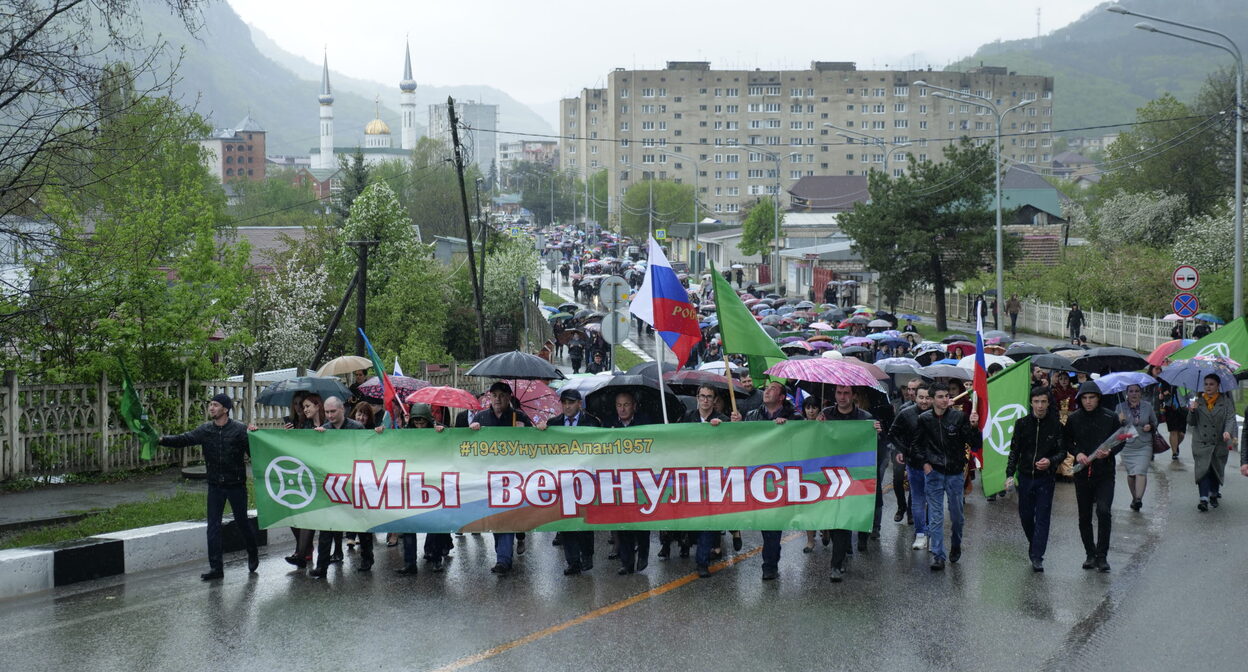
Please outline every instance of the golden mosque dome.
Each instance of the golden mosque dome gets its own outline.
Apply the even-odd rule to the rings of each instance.
[[[365,135],[389,135],[391,132],[389,127],[385,122],[378,118],[375,118],[366,125],[365,130]]]

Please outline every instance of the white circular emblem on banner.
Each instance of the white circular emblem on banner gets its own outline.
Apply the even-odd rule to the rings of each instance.
[[[1202,348],[1197,354],[1196,357],[1208,357],[1206,358],[1221,357],[1230,358],[1230,349],[1228,343],[1212,343]]]
[[[316,483],[311,469],[298,459],[287,456],[273,458],[265,471],[265,487],[272,500],[292,509],[300,509],[311,503],[315,497]]]
[[[1019,404],[1009,404],[997,409],[988,422],[986,427],[987,433],[986,440],[990,448],[1002,456],[1008,456],[1012,436],[1014,431],[1015,421],[1027,414],[1027,409]]]

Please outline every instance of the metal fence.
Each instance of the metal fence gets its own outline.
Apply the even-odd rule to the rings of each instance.
[[[141,447],[114,409],[120,398],[120,381],[111,381],[104,377],[96,383],[74,384],[23,384],[14,371],[7,371],[0,389],[0,481],[16,478],[124,469],[150,465],[186,465],[202,458],[199,448],[159,449],[151,462],[140,460]],[[135,383],[153,425],[163,433],[179,433],[204,421],[205,404],[211,396],[224,392],[236,401],[231,417],[262,428],[280,427],[289,408],[258,404],[255,399],[268,383],[256,380],[249,374],[241,381],[194,381],[186,377],[179,381]],[[446,365],[422,365],[410,373],[435,385],[462,387],[475,391],[485,379],[465,378],[457,362]]]
[[[1158,318],[1101,311],[1083,310],[1085,320],[1081,332],[1093,343],[1126,347],[1141,352],[1149,352],[1162,343],[1171,340],[1170,334],[1175,324]],[[1025,299],[1018,320],[1018,330],[1056,338],[1070,338],[1066,322],[1070,307]],[[974,322],[973,296],[954,291],[947,292],[946,306],[947,318],[952,321]],[[935,315],[935,295],[929,291],[904,294],[898,305],[899,312],[915,312],[930,315]],[[1008,331],[1008,315],[1001,314],[1001,328]]]

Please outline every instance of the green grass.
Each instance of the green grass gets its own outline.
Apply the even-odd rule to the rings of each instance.
[[[566,302],[566,300],[548,289],[542,288],[540,294],[541,300],[544,304],[556,307]]]
[[[944,338],[955,333],[966,335],[965,332],[956,330],[946,331],[938,331],[935,326],[923,323],[916,323],[915,325],[925,340],[940,342]]]
[[[77,522],[18,532],[0,541],[0,549],[34,546],[72,540],[113,532],[168,523],[204,518],[206,511],[206,492],[188,490],[166,497],[152,497],[145,501],[125,503],[92,514]],[[249,487],[249,507],[255,504]]]
[[[615,366],[622,371],[626,371],[632,367],[645,361],[623,345],[614,346]]]

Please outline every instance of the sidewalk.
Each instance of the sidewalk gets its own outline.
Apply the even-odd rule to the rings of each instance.
[[[1068,344],[1069,340],[1019,331],[1016,340],[1047,348],[1051,348],[1058,345]],[[947,320],[949,331],[956,331],[974,336],[975,331],[975,325],[967,322]],[[922,315],[925,324],[934,324],[934,316]],[[985,331],[994,330],[990,317],[985,323],[984,327]],[[1004,331],[1009,332],[1008,316],[1003,323]],[[1090,346],[1095,347],[1095,343],[1089,342]]]
[[[42,485],[26,491],[0,494],[0,532],[34,526],[43,520],[50,524],[72,520],[84,512],[105,509],[124,503],[144,501],[152,497],[168,497],[179,491],[194,489],[205,489],[204,481],[190,481],[183,479],[179,467],[171,467],[158,473],[128,478],[117,482],[74,485]]]
[[[546,271],[543,278],[544,288],[561,297],[564,301],[584,307],[588,307],[569,296],[570,288],[567,284],[555,285],[562,280],[555,271]],[[624,341],[621,345],[646,362],[654,361],[654,357],[649,354],[631,338]]]

